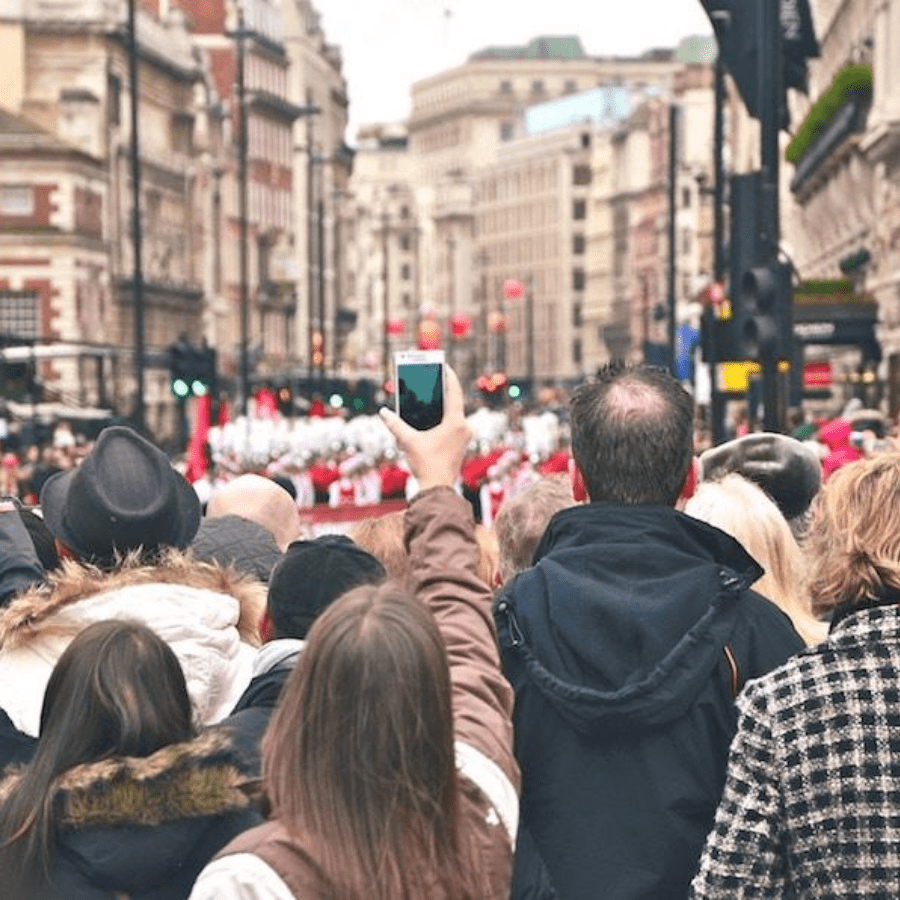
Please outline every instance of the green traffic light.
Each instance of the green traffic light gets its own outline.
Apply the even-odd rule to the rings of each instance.
[[[189,395],[190,391],[188,384],[184,379],[178,378],[172,381],[171,389],[173,394],[180,399],[184,399]]]
[[[509,397],[513,399],[518,399],[521,395],[522,392],[520,386],[516,385],[511,385],[508,390]]]
[[[199,397],[205,396],[208,392],[208,388],[206,384],[199,380],[195,379],[192,383],[191,388],[193,395]]]

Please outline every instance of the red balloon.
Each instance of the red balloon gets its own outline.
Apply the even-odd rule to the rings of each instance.
[[[470,317],[463,313],[458,313],[451,316],[450,321],[451,332],[454,338],[461,339],[467,337],[470,332],[472,325],[472,321]]]
[[[429,319],[425,319],[420,322],[418,332],[418,348],[424,350],[439,349],[441,345],[441,331],[439,322]]]
[[[524,290],[522,282],[516,279],[506,279],[503,283],[503,291],[506,298],[510,300],[517,300],[522,297]]]
[[[386,322],[386,330],[389,335],[394,335],[394,336],[403,334],[405,330],[405,321],[401,319],[393,319]]]

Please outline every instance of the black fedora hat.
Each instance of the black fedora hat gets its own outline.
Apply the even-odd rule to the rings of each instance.
[[[197,494],[187,480],[173,468],[165,454],[128,426],[111,426],[101,432],[92,451],[76,469],[52,475],[43,486],[40,497],[45,522],[54,536],[82,558],[110,562],[117,553],[122,554],[140,547],[149,550],[169,546],[182,549],[188,546],[199,528],[201,507]]]

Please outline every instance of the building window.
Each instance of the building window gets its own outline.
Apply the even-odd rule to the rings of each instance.
[[[577,199],[573,201],[572,214],[574,220],[582,220],[586,219],[587,209],[586,199]]]
[[[582,342],[579,338],[573,341],[572,348],[572,360],[575,365],[581,365],[583,358]],[[600,330],[602,334],[602,328]]]
[[[21,340],[32,340],[40,337],[39,316],[39,302],[37,293],[33,291],[17,291],[5,290],[0,292],[0,333],[9,337]]]
[[[171,123],[171,149],[177,153],[192,154],[193,140],[194,120],[192,116],[182,113],[177,113],[172,116]],[[267,146],[264,150],[266,155],[270,156]]]
[[[590,165],[581,164],[573,166],[573,185],[586,185],[590,184],[592,175]]]
[[[500,124],[500,139],[505,142],[513,139],[514,133],[514,123],[510,121],[502,121]]]
[[[578,328],[583,325],[583,313],[581,303],[574,303],[572,309],[572,321],[573,327]]]
[[[545,88],[543,80],[539,79],[534,79],[531,84],[531,89],[532,93],[537,94],[541,94],[544,92]]]
[[[409,234],[404,233],[399,236],[399,245],[401,250],[406,251],[410,250],[410,243],[411,245]]]
[[[31,216],[35,213],[34,190],[30,185],[5,185],[0,187],[0,214],[7,216]]]
[[[500,83],[500,92],[507,95],[512,94],[513,90],[513,86],[511,81],[507,80],[502,80]]]
[[[401,280],[409,280],[411,277],[411,268],[409,264],[404,263],[400,269]]]
[[[577,92],[577,82],[573,79],[566,79],[564,83],[563,89],[566,94]]]
[[[586,282],[585,270],[581,268],[576,268],[572,270],[572,289],[578,291],[584,290]]]
[[[584,149],[590,148],[591,144],[591,134],[588,132],[586,132],[581,134],[580,140],[581,146]]]
[[[586,240],[584,234],[573,234],[572,250],[573,254],[578,255],[584,254],[586,250]]]
[[[107,113],[109,124],[115,126],[120,124],[121,110],[121,79],[114,73],[109,73],[107,79]]]
[[[412,304],[412,297],[410,293],[406,292],[402,294],[402,304],[405,309],[409,309]]]
[[[404,205],[400,207],[399,214],[401,219],[408,219],[410,215],[409,206]]]
[[[684,187],[682,190],[682,206],[685,208],[690,208],[692,201],[692,195],[691,191],[689,187]]]
[[[685,256],[691,254],[692,250],[692,234],[691,229],[686,227],[682,231],[682,252]]]

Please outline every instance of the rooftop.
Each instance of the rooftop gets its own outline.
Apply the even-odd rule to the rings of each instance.
[[[472,54],[469,60],[516,60],[539,59],[561,60],[582,59],[587,58],[580,40],[577,36],[538,36],[523,46],[494,46],[485,48]]]

